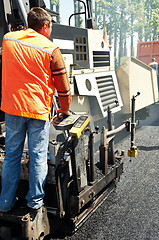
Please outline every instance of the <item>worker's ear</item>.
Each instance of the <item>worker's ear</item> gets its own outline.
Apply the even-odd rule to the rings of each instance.
[[[47,35],[47,24],[44,24],[40,30],[39,33],[45,36]]]
[[[44,36],[47,28],[46,24],[44,24],[41,29],[41,31],[43,34]]]
[[[48,24],[46,22],[43,26],[44,30],[46,31],[48,27]]]
[[[51,22],[50,24],[46,23],[45,23],[40,30],[39,32],[38,30],[38,32],[48,38],[50,37],[51,31]]]

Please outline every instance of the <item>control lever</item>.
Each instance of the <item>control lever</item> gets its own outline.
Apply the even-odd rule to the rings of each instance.
[[[133,95],[132,100],[131,98],[132,102],[132,107],[131,122],[131,146],[129,150],[128,151],[128,156],[131,157],[137,157],[137,147],[135,145],[135,129],[136,125],[135,118],[135,103],[136,97],[140,95],[140,92],[137,92],[136,96]]]

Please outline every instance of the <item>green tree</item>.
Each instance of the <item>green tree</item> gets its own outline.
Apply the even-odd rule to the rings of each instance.
[[[106,19],[107,33],[109,37],[109,44],[113,44],[111,43],[114,42],[114,55],[117,56],[117,41],[119,44],[119,60],[124,54],[124,43],[126,47],[126,43],[127,25],[127,17],[126,13],[127,7],[127,0],[96,0],[96,2],[97,16],[98,16],[97,21],[99,26],[99,30],[103,28],[103,20],[102,15],[106,14]]]
[[[116,57],[117,51],[116,53],[117,49],[118,29],[118,24],[119,26],[117,19],[119,19],[119,14],[116,14],[116,6],[112,3],[115,2],[111,0],[107,1],[104,0],[100,1],[101,0],[96,0],[95,3],[95,15],[98,26],[99,29],[103,29],[104,25],[106,25],[107,30],[107,34],[109,37],[109,43],[111,46],[114,38],[114,54]],[[103,21],[107,20],[106,21],[106,22]]]
[[[103,29],[103,16],[105,16],[108,36],[109,40],[109,44],[114,43],[114,55],[117,56],[117,42],[119,45],[119,58],[126,54],[127,44],[127,40],[129,36],[130,40],[130,50],[132,57],[134,54],[134,36],[138,33],[138,38],[142,41],[155,40],[159,39],[159,0],[95,0],[95,14],[97,21],[99,29]]]
[[[50,9],[54,10],[53,9],[55,5],[56,12],[59,13],[60,13],[60,1],[58,0],[50,0]],[[60,17],[56,17],[56,20],[59,24],[60,22]]]
[[[158,24],[159,20],[159,1],[157,0],[146,0],[145,3],[145,18],[144,35],[145,41],[152,40],[157,40],[159,37],[159,28]]]
[[[79,1],[75,0],[74,1],[74,12],[77,13],[81,13],[83,9],[83,7],[81,3]],[[80,14],[76,15],[75,16],[75,26],[77,27],[81,27],[83,22],[83,19],[82,19]]]
[[[138,0],[136,6],[135,4],[134,15],[135,20],[134,29],[134,33],[135,31],[138,35],[138,39],[141,41],[143,41],[144,35],[145,19],[145,1],[147,0]]]
[[[142,24],[144,17],[143,12],[143,8],[145,0],[128,0],[127,5],[128,3],[128,7],[127,11],[129,22],[128,30],[128,34],[130,37],[130,48],[131,56],[134,56],[134,37],[137,27],[136,28],[137,24],[141,27],[139,29],[142,35],[142,29],[143,25]]]

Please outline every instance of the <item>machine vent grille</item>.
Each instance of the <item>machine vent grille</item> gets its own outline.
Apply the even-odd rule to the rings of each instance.
[[[100,96],[103,108],[103,111],[106,112],[109,105],[111,109],[112,108],[119,106],[117,99],[117,96],[114,84],[112,75],[108,75],[106,76],[96,77],[96,80]]]
[[[76,37],[75,40],[75,47],[76,57],[76,61],[86,61],[87,59],[87,50],[86,37],[79,36],[81,37]]]
[[[96,67],[101,67],[110,66],[110,55],[109,51],[93,51],[93,66]]]

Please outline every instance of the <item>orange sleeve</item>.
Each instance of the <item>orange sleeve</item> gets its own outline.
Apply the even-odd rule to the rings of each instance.
[[[61,53],[58,47],[53,52],[52,54],[51,67],[52,76],[56,90],[57,90],[58,94],[59,101],[61,106],[61,110],[66,111],[68,111],[70,107],[71,101],[71,96],[69,79],[67,73],[64,61]]]

